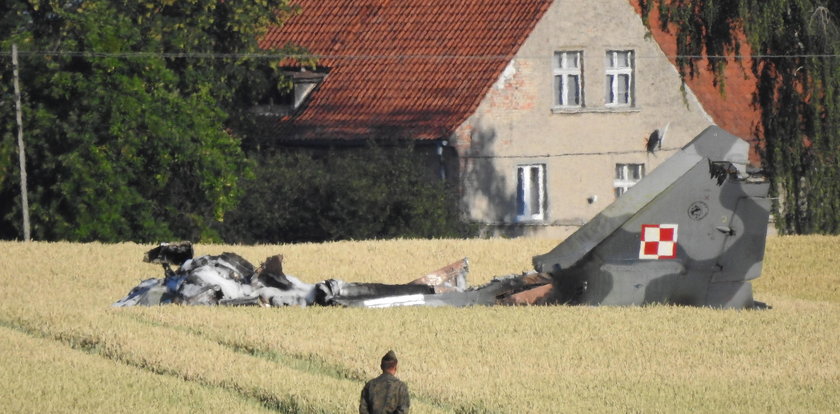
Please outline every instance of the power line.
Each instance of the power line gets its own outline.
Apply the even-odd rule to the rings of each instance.
[[[566,153],[526,155],[465,155],[461,158],[478,159],[525,159],[548,158],[568,157],[587,156],[620,155],[649,153],[647,150],[626,150],[624,151],[585,152],[574,152]],[[682,149],[678,147],[670,147],[657,150],[656,152],[676,151]]]
[[[499,60],[522,59],[554,59],[554,55],[540,56],[479,55],[462,55],[450,54],[446,55],[426,54],[382,54],[360,55],[286,53],[281,52],[247,53],[191,52],[87,52],[79,51],[46,51],[40,50],[28,51],[18,50],[19,56],[37,56],[44,57],[49,56],[103,58],[184,58],[219,59],[296,59],[300,60],[313,59],[348,60],[371,60],[394,59],[398,60],[425,59],[452,60]],[[641,55],[635,54],[634,59],[660,59],[664,57],[671,59],[732,59],[736,60],[755,59],[831,59],[840,58],[840,54],[792,54],[788,55],[770,54],[746,55]],[[8,57],[12,53],[3,51],[0,55]]]
[[[106,58],[108,57],[125,58],[202,58],[219,59],[242,58],[275,59],[290,58],[306,59],[308,55],[294,54],[246,53],[228,53],[206,52],[90,52],[68,51],[19,51],[19,56],[37,56],[44,57],[48,56]],[[0,52],[0,56],[4,56],[9,55],[9,52]]]

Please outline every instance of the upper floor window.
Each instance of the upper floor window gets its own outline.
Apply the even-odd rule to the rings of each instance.
[[[517,221],[536,221],[545,219],[545,202],[546,198],[545,187],[545,164],[532,164],[530,165],[521,165],[517,166],[517,201],[516,205],[517,211],[516,217]]]
[[[560,107],[581,107],[583,103],[582,51],[563,51],[561,52],[555,52],[553,70],[554,77],[555,99],[555,106]]]
[[[644,164],[616,164],[614,186],[616,199],[618,198],[643,178],[645,174],[645,168]]]
[[[605,102],[606,106],[633,106],[633,51],[617,51],[613,50],[606,52],[605,64],[606,80],[606,89]]]

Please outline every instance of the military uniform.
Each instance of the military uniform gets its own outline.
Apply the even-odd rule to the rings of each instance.
[[[383,374],[367,382],[362,390],[361,395],[359,409],[359,414],[375,414],[408,413],[410,406],[410,399],[407,385],[389,372],[385,372],[383,367]],[[383,366],[385,361],[390,361],[396,362],[396,358],[393,351],[389,351],[383,358]]]

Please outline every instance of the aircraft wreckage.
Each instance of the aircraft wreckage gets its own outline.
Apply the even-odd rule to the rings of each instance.
[[[467,286],[468,262],[464,259],[403,285],[355,283],[329,279],[311,285],[283,272],[281,255],[270,257],[258,268],[234,253],[194,258],[192,245],[187,242],[162,244],[146,254],[145,261],[163,265],[165,278],[144,280],[114,306],[153,305],[168,303],[216,305],[304,306],[331,305],[372,308],[398,306],[456,306],[510,304],[633,305],[660,303],[731,308],[755,308],[750,280],[760,276],[769,216],[768,183],[746,174],[748,143],[716,127],[708,128],[550,252],[532,258],[535,271],[496,278],[483,286]]]

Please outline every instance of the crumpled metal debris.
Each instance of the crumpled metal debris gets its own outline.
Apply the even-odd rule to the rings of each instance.
[[[532,303],[515,296],[525,291],[552,284],[549,275],[533,273],[498,278],[485,285],[473,288],[468,287],[467,278],[470,263],[464,258],[406,284],[356,283],[333,279],[310,284],[282,271],[283,255],[270,256],[257,268],[237,254],[231,253],[193,258],[193,249],[190,242],[161,243],[145,254],[144,261],[163,265],[164,279],[146,279],[113,305],[119,307],[140,305],[149,306],[162,304],[256,306],[272,307],[321,305],[325,306],[382,307],[416,305],[433,306],[465,306],[477,304],[525,304]],[[172,270],[172,265],[178,266],[178,270]]]

